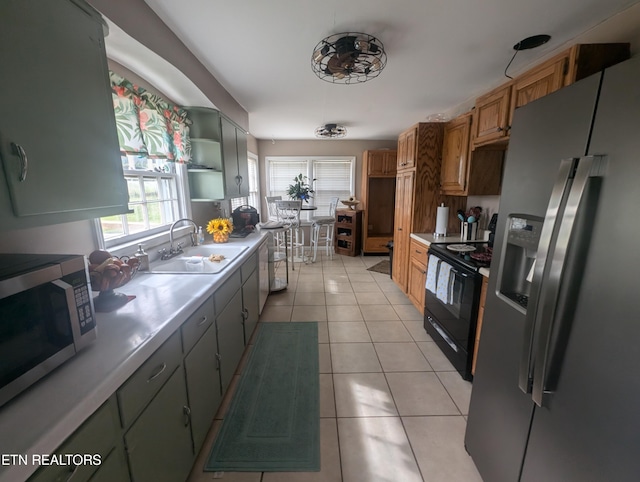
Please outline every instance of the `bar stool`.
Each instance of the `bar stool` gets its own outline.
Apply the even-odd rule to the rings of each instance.
[[[313,249],[312,263],[316,261],[318,245],[321,241],[325,243],[325,250],[327,255],[332,257],[333,251],[333,237],[335,222],[335,214],[339,198],[334,196],[331,200],[329,210],[329,216],[312,216],[312,232],[311,245]]]
[[[268,218],[269,222],[270,221],[278,222],[282,220],[278,217],[276,202],[282,200],[282,196],[265,196],[267,206]],[[281,232],[275,232],[274,235],[274,244],[279,250],[282,246],[283,240],[282,242],[283,237]]]
[[[304,232],[301,228],[300,215],[302,204],[302,200],[275,200],[278,216],[288,230],[289,234],[289,251],[291,254],[293,265],[295,254],[300,254],[300,258],[304,261]]]

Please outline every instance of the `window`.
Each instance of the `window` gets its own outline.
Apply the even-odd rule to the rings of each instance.
[[[231,210],[233,211],[238,207],[244,205],[249,205],[256,208],[260,212],[259,176],[258,165],[258,158],[253,154],[248,152],[249,190],[249,196],[245,197],[231,198]]]
[[[96,221],[96,229],[104,247],[108,248],[164,232],[174,221],[187,216],[187,203],[185,194],[186,170],[183,163],[189,158],[190,147],[186,112],[180,108],[169,104],[158,96],[132,84],[115,73],[110,72],[116,123],[124,174],[128,186],[130,214],[104,217]]]
[[[142,158],[138,156],[122,155],[124,175],[127,182],[129,195],[129,208],[134,212],[124,215],[118,215],[101,218],[100,222],[105,248],[165,231],[167,226],[184,216],[182,210],[181,183],[180,174],[176,171],[174,163],[170,163],[163,160]]]
[[[331,197],[347,198],[355,192],[355,157],[340,158],[326,157],[308,158],[286,157],[271,157],[266,159],[268,173],[267,178],[267,190],[270,196],[280,196],[284,199],[288,199],[287,193],[289,185],[293,183],[294,177],[301,173],[311,179],[316,179],[313,183],[314,194],[309,203],[319,208],[312,215],[328,215]]]

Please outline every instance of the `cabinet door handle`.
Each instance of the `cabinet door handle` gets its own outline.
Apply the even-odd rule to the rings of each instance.
[[[247,320],[249,316],[249,313],[247,309],[245,308],[244,308],[241,313],[242,313],[243,322]]]
[[[18,180],[23,183],[26,179],[28,171],[28,158],[24,149],[21,145],[14,143],[10,143],[15,153],[19,156],[21,163],[21,171]]]
[[[216,356],[216,370],[218,370],[219,372],[220,367],[220,363],[221,357],[219,353],[216,353],[215,358]]]
[[[500,127],[498,127],[495,129],[499,132],[502,132],[504,129],[503,128],[499,126]]]
[[[184,426],[186,427],[190,424],[191,416],[191,412],[190,407],[186,406],[183,406],[183,413],[184,417],[183,418],[184,422]]]
[[[162,363],[162,364],[156,372],[152,376],[148,378],[147,383],[151,382],[152,381],[158,377],[164,372],[167,367],[166,363]]]
[[[243,180],[242,176],[239,175],[235,178],[237,186],[240,186],[242,184]]]
[[[205,324],[208,319],[207,315],[203,316],[201,320],[198,324],[198,326],[201,326]]]

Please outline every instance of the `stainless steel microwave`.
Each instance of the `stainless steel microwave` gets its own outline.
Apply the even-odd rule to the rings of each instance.
[[[86,259],[80,255],[54,255],[0,254],[0,407],[38,380],[73,356],[96,339],[96,324]]]

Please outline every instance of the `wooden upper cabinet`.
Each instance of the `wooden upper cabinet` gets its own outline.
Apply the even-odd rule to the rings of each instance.
[[[471,113],[467,113],[462,115],[446,124],[444,129],[444,133],[441,175],[441,192],[444,194],[462,194],[466,190],[469,156],[469,152],[471,121]]]
[[[364,152],[364,162],[366,162],[367,168],[366,174],[370,177],[395,177],[396,173],[396,150],[370,150]]]
[[[416,164],[417,142],[417,128],[415,126],[400,134],[398,141],[397,164],[397,170],[414,168]]]
[[[511,81],[477,99],[473,116],[472,131],[472,148],[490,144],[507,144],[515,109],[523,106],[610,66],[630,58],[630,45],[626,43],[612,43],[610,44],[577,44],[518,76]]]
[[[444,129],[443,148],[443,154],[440,179],[440,194],[454,196],[485,195],[500,195],[504,148],[491,146],[481,147],[471,152],[470,147],[471,113],[461,115],[446,124]]]
[[[510,113],[511,83],[508,83],[476,99],[475,110],[473,117],[473,137],[474,147],[485,144],[502,140],[508,135],[508,125]]]
[[[560,56],[553,58],[519,77],[513,82],[511,92],[510,116],[509,118],[508,129],[510,129],[515,109],[558,90],[566,85],[565,78],[568,71],[569,59],[569,51],[567,51]]]

